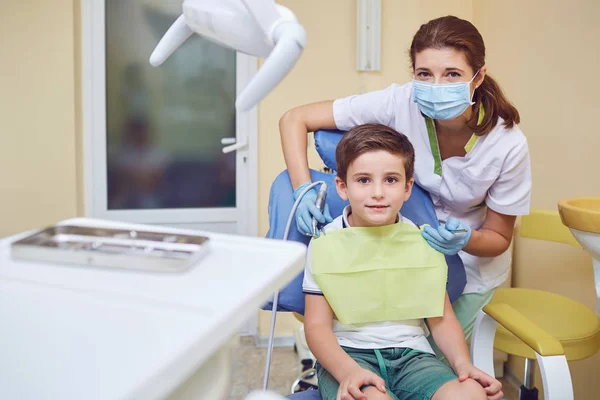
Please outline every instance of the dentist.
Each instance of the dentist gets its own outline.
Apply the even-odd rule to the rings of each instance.
[[[296,197],[310,182],[307,154],[307,133],[322,129],[337,129],[346,131],[357,125],[368,123],[385,124],[408,136],[415,149],[415,182],[430,193],[441,226],[437,229],[426,227],[422,235],[432,247],[447,255],[459,254],[465,265],[467,282],[463,295],[452,305],[468,340],[478,311],[490,301],[496,288],[506,280],[509,274],[511,254],[508,250],[512,239],[516,216],[529,214],[531,187],[530,160],[527,141],[517,124],[520,120],[518,111],[506,98],[496,81],[489,76],[485,64],[485,46],[481,35],[470,22],[447,15],[422,25],[413,38],[410,53],[414,76],[413,81],[402,85],[393,84],[383,90],[305,105],[287,111],[280,120],[280,131],[284,156]],[[314,215],[321,223],[332,222],[328,209],[321,213],[314,205],[316,196],[315,192],[303,198],[296,216],[298,228],[304,233]]]

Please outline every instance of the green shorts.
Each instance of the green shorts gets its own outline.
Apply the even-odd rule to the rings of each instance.
[[[394,400],[402,399],[411,400],[429,400],[442,385],[457,378],[451,368],[431,354],[408,348],[389,348],[376,350],[370,349],[359,349],[344,347],[341,348],[362,367],[376,374],[384,379],[388,393]],[[316,366],[319,390],[322,400],[336,400],[339,384],[332,375],[327,372],[318,362]]]
[[[487,292],[463,294],[452,304],[456,316],[463,330],[467,342],[469,342],[477,315],[482,308],[489,303],[495,292],[495,288]],[[428,340],[431,346],[440,360],[446,361],[444,357],[434,341],[432,335],[428,335]]]

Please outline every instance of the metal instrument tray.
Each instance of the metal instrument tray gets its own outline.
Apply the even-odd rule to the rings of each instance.
[[[65,263],[82,267],[89,266],[164,272],[180,272],[186,270],[200,259],[207,251],[209,238],[205,236],[175,234],[146,231],[92,227],[64,225],[57,225],[38,231],[11,244],[11,257],[16,260],[24,260],[49,263]]]

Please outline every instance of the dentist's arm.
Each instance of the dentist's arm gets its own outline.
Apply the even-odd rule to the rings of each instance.
[[[308,132],[313,132],[320,129],[336,129],[333,113],[333,100],[326,101],[308,104],[294,108],[286,112],[281,118],[279,122],[280,133],[284,157],[293,188],[295,189],[303,183],[311,181],[307,156],[307,136]]]
[[[473,230],[470,238],[463,250],[468,253],[476,256],[485,257],[493,257],[504,253],[510,245],[513,235],[516,216],[507,215],[498,213],[488,207],[486,218],[482,227],[478,230]]]

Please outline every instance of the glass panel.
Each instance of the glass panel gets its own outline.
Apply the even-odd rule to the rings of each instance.
[[[181,1],[147,0],[126,1],[120,0],[106,0],[106,64],[108,199],[108,210],[125,209],[236,207],[235,153],[222,154],[221,138],[235,136],[236,53],[194,34],[160,67],[152,67],[147,59],[162,36],[181,13]]]

